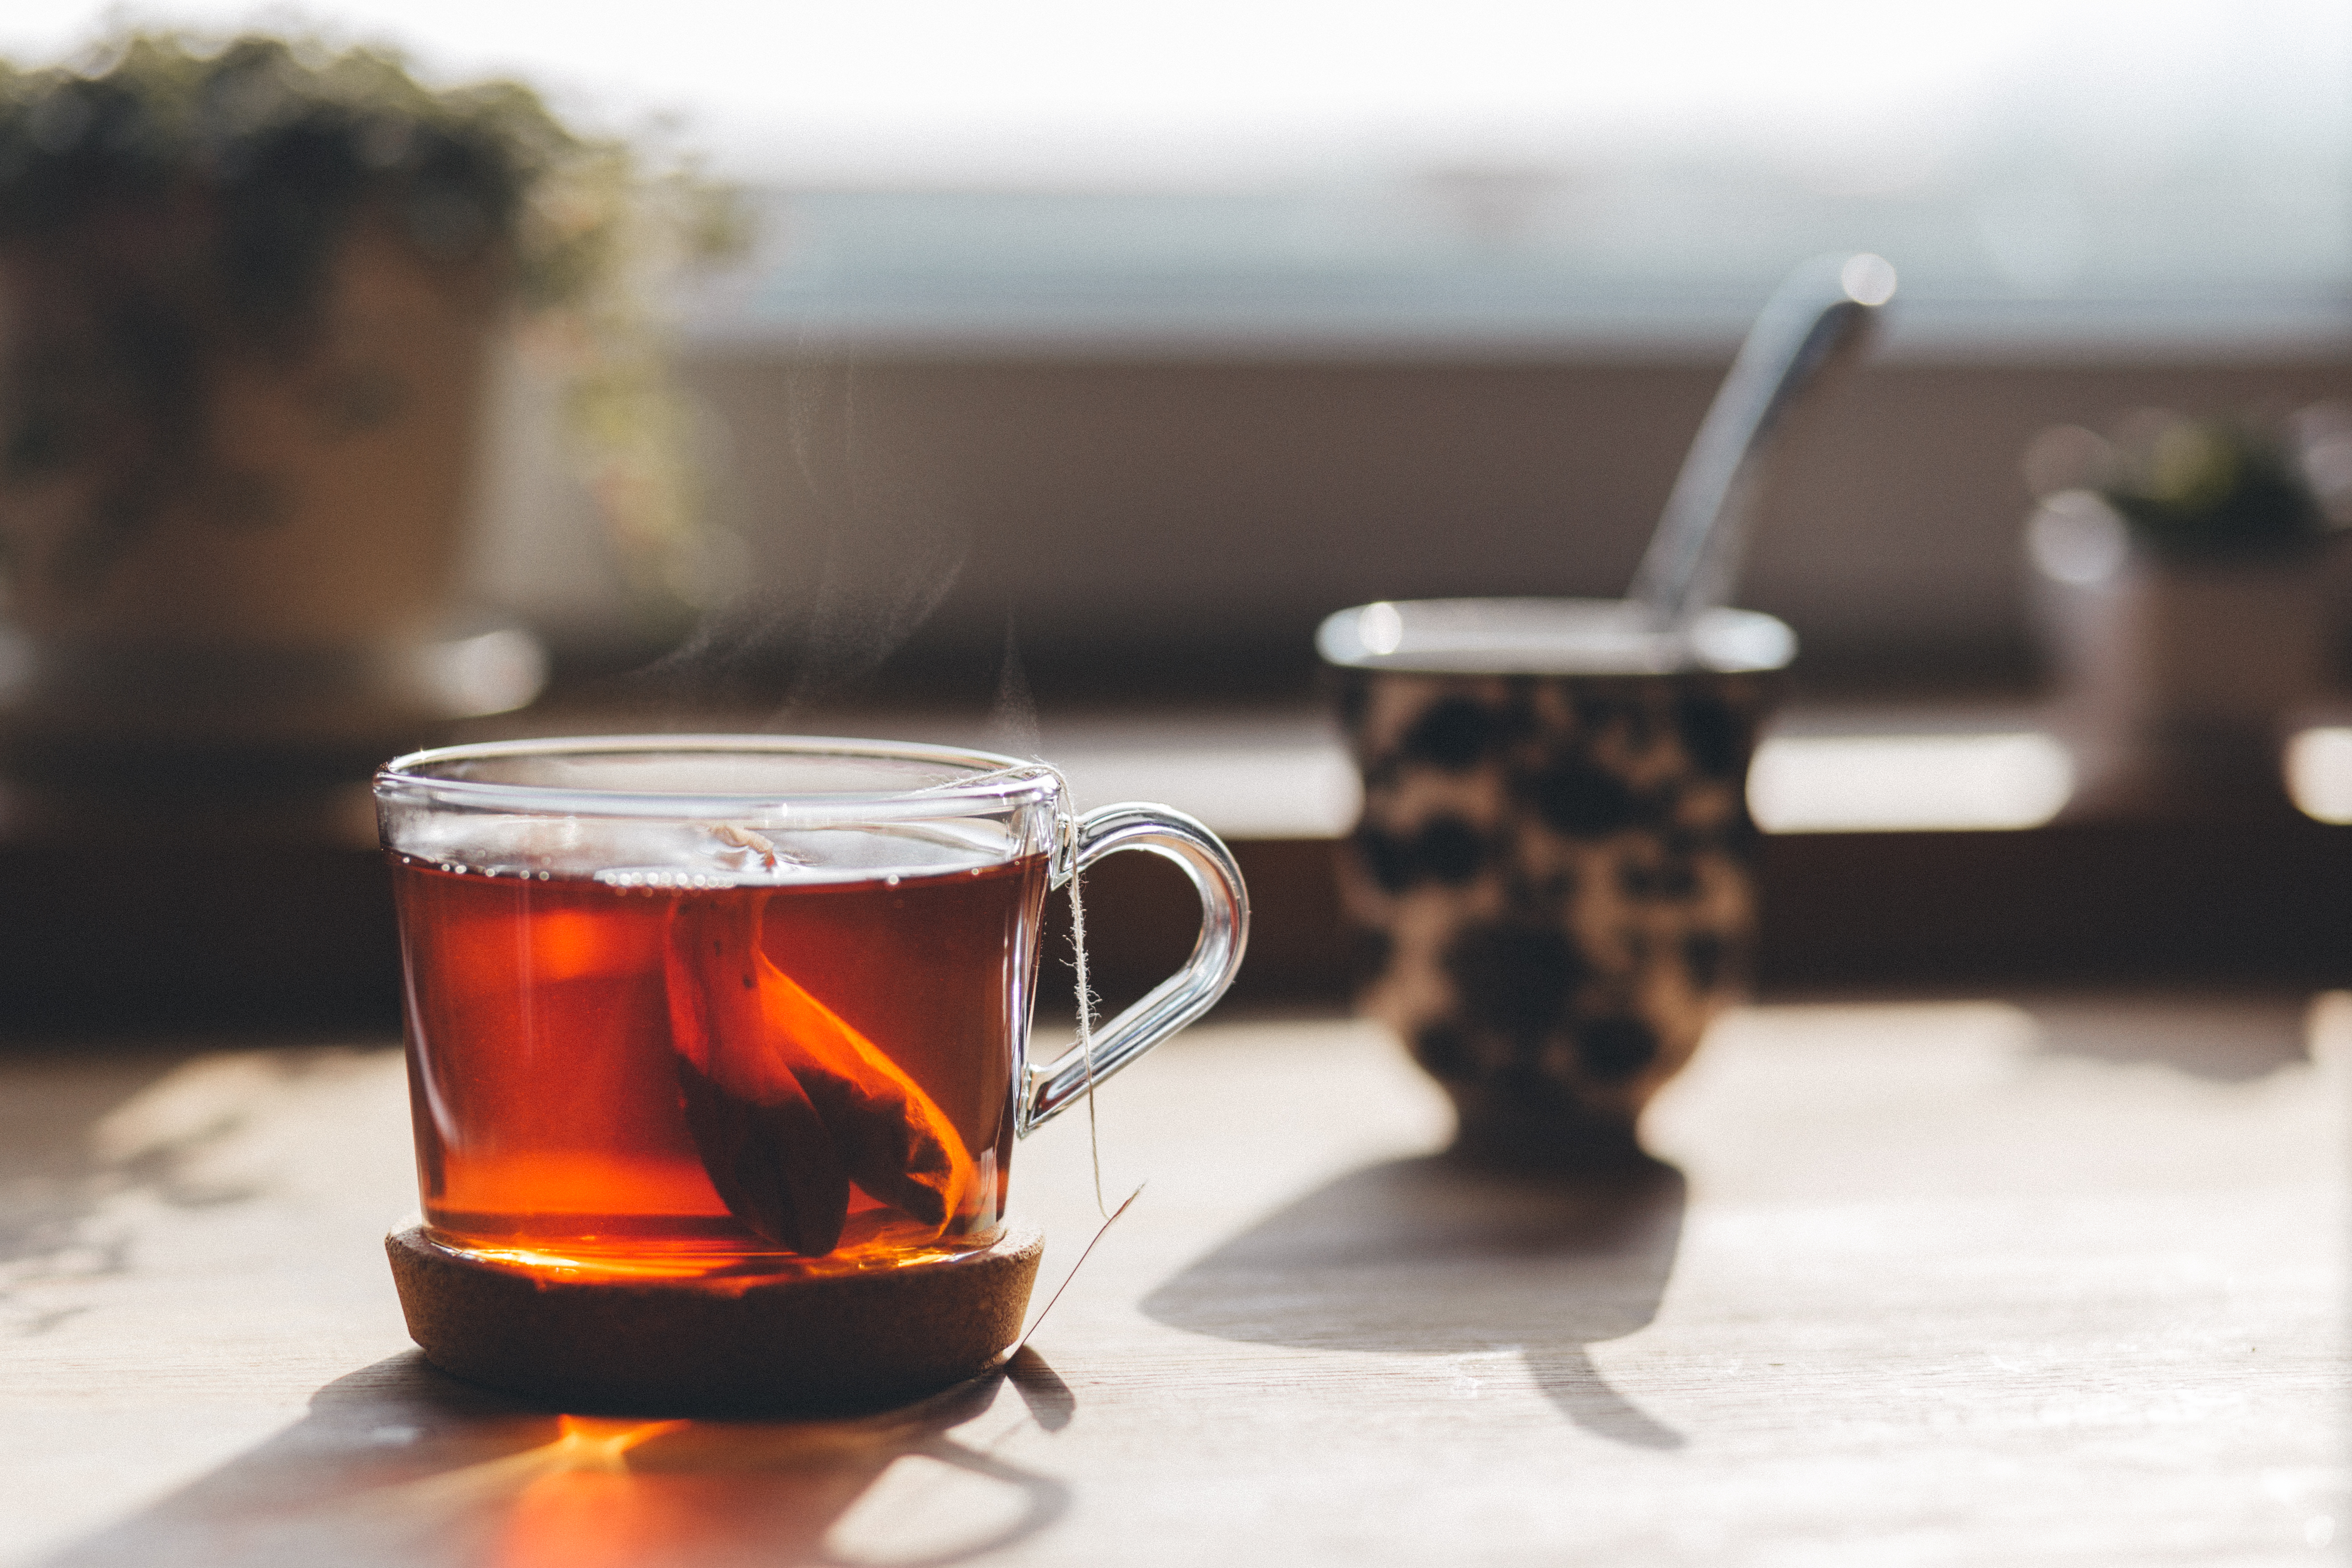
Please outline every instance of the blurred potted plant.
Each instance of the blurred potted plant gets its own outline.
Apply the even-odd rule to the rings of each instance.
[[[100,47],[82,68],[0,69],[0,568],[20,649],[9,748],[20,773],[58,762],[119,779],[133,753],[177,774],[196,752],[301,755],[339,775],[438,718],[510,706],[537,689],[528,640],[451,633],[488,377],[520,321],[538,358],[560,363],[623,536],[658,584],[661,556],[681,543],[685,486],[643,273],[671,253],[721,247],[733,237],[725,200],[681,174],[650,177],[625,145],[572,135],[527,89],[505,82],[438,92],[419,84],[390,52],[256,37],[214,45],[179,34],[129,34]]]
[[[2279,759],[2284,724],[2330,686],[2334,543],[2352,519],[2352,416],[2326,405],[2282,420],[2245,416],[2200,420],[2152,409],[2126,416],[2105,433],[2068,426],[2042,432],[2025,454],[2026,478],[2041,500],[2026,530],[2039,632],[2059,683],[2058,717],[2075,746],[2083,776],[2073,814],[2274,811],[2286,805]]]

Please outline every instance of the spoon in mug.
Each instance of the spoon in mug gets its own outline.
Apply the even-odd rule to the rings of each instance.
[[[1739,570],[1758,477],[1790,408],[1832,364],[1853,358],[1874,331],[1878,310],[1895,293],[1896,271],[1884,258],[1867,252],[1814,258],[1794,268],[1760,310],[1707,412],[1679,471],[1627,596],[1654,631],[1679,637],[1727,597]]]

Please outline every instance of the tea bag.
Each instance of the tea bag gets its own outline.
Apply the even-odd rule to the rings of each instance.
[[[837,1244],[848,1195],[835,1173],[925,1226],[939,1228],[963,1205],[976,1179],[973,1163],[952,1122],[897,1063],[772,963],[759,941],[765,900],[735,891],[719,898],[684,900],[672,918],[667,959],[674,1042],[690,1127],[718,1190],[737,1217],[764,1236],[803,1254],[829,1251]],[[698,1075],[718,1092],[698,1100]]]
[[[686,1119],[709,1177],[731,1214],[758,1235],[803,1256],[822,1256],[837,1247],[848,1205],[848,1173],[821,1117],[780,1054],[766,1048],[767,1031],[751,955],[757,953],[757,923],[709,905],[675,915],[665,961],[674,1067],[683,1093]]]

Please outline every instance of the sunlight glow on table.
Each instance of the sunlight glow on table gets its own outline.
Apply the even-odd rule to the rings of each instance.
[[[1751,809],[1759,826],[1769,832],[2018,830],[2038,826],[2056,816],[2073,793],[2074,770],[2069,752],[2051,735],[2030,731],[2008,733],[1780,737],[1765,742],[1752,764],[1748,790]]]
[[[1333,838],[1349,833],[1360,810],[1361,787],[1354,763],[1336,741],[1304,741],[1297,744],[1226,747],[1071,749],[1057,755],[1079,809],[1089,810],[1124,800],[1160,800],[1198,817],[1221,835],[1239,838]]]
[[[2074,772],[2069,751],[2051,734],[2014,732],[1805,735],[1770,737],[1759,748],[1749,778],[1749,805],[1760,827],[1774,833],[2013,830],[2037,827],[2055,817],[2074,792]],[[1336,736],[1318,726],[1289,735],[1255,736],[1248,743],[1219,745],[1189,735],[1151,744],[1130,737],[1067,737],[1054,751],[1083,810],[1123,799],[1157,799],[1198,816],[1220,833],[1234,838],[1328,838],[1346,836],[1360,809],[1361,792],[1355,768]],[[2347,820],[2352,820],[2352,730],[2340,731],[2339,793]]]
[[[2325,727],[2305,731],[2289,741],[2285,755],[2285,769],[2289,794],[2301,811],[2322,823],[2352,824],[2352,728]]]

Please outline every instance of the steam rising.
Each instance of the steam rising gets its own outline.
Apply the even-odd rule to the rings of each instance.
[[[989,748],[1013,756],[1042,759],[1043,750],[1036,709],[1018,648],[1013,614],[1008,609],[998,683],[992,706],[987,739]]]
[[[713,608],[688,641],[635,677],[673,701],[751,699],[777,704],[771,723],[782,727],[797,710],[853,697],[931,616],[955,585],[971,545],[970,524],[911,478],[906,455],[875,450],[859,420],[857,371],[854,366],[807,366],[791,372],[782,436],[799,494],[791,515],[771,521],[747,555],[746,580]],[[1015,664],[1010,670],[1014,706],[1027,710],[1027,684]]]

